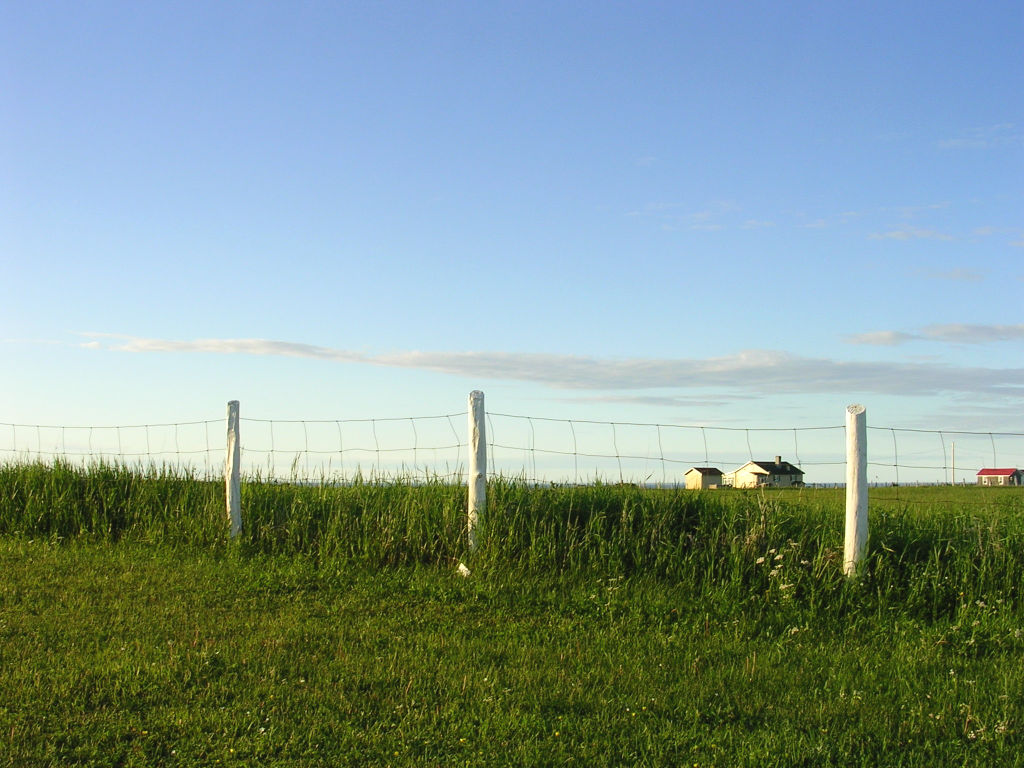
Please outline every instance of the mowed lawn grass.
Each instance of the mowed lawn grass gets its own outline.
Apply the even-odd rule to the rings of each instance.
[[[309,490],[249,488],[251,508],[276,511],[275,523],[255,521],[239,543],[216,536],[224,510],[210,506],[210,529],[190,519],[175,528],[172,496],[202,510],[206,491],[151,475],[125,487],[123,474],[59,477],[21,470],[0,480],[0,522],[15,520],[0,535],[0,765],[908,765],[1024,765],[1024,613],[1020,599],[1024,520],[1020,494],[966,494],[953,504],[902,488],[899,505],[876,509],[868,564],[860,580],[838,576],[841,518],[837,494],[691,494],[608,487],[559,491],[497,485],[492,495],[487,540],[472,557],[414,525],[419,496],[436,506],[443,530],[450,490],[433,488]],[[335,492],[364,496],[330,503],[320,514],[366,515],[372,503],[389,540],[342,546],[342,527],[329,536],[306,519],[289,529],[287,511],[314,506]],[[55,493],[89,521],[75,530],[41,534],[42,518],[16,512]],[[117,511],[110,493],[102,510],[85,514],[91,496],[73,483],[102,484],[121,482],[119,495],[154,510]],[[473,570],[467,579],[455,573],[460,558]],[[288,544],[293,528],[303,546]]]

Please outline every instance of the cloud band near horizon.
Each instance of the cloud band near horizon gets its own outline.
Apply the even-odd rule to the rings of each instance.
[[[866,393],[912,396],[947,394],[985,395],[1024,400],[1024,369],[963,367],[934,363],[854,362],[804,357],[774,350],[748,350],[729,355],[704,359],[672,358],[600,358],[589,356],[494,352],[437,352],[405,351],[375,354],[292,342],[258,339],[206,339],[186,340],[152,339],[106,333],[83,333],[90,340],[81,345],[92,349],[136,353],[196,353],[290,357],[428,371],[470,378],[530,382],[560,389],[605,391],[670,390],[713,390],[749,397],[785,394]]]
[[[928,326],[915,333],[889,330],[858,334],[846,337],[847,343],[880,346],[892,346],[913,341],[929,341],[966,344],[981,344],[1012,341],[1024,341],[1024,324],[985,325],[975,324],[937,324]]]

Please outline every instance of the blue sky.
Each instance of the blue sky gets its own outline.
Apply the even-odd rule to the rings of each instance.
[[[132,424],[219,418],[228,399],[241,399],[245,415],[279,419],[337,419],[443,413],[463,409],[469,389],[483,389],[491,410],[556,418],[782,428],[840,424],[847,403],[864,402],[871,424],[907,428],[1024,432],[1024,53],[1024,14],[1019,3],[433,3],[71,3],[6,4],[0,11],[0,356],[0,421],[24,424]]]

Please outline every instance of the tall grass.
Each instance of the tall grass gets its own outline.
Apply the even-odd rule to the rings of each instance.
[[[115,542],[125,537],[207,545],[223,537],[224,497],[223,484],[208,481],[189,470],[167,465],[132,466],[105,462],[98,462],[85,467],[58,460],[54,463],[16,463],[0,465],[0,535],[16,534],[57,539],[85,538]]]
[[[400,481],[386,482],[358,479],[347,485],[318,484],[314,485],[268,483],[257,477],[242,485],[243,533],[242,547],[247,551],[269,554],[306,554],[329,560],[335,558],[356,559],[379,565],[450,562],[460,554],[465,523],[466,489],[437,481],[416,485]]]
[[[1017,588],[1024,580],[1024,493],[1021,489],[942,489],[941,504],[937,489],[901,489],[901,496],[871,501],[871,544],[861,578],[853,582],[841,577],[844,496],[836,490],[691,492],[603,484],[539,488],[511,480],[491,481],[479,549],[471,554],[465,548],[466,488],[440,482],[422,484],[360,480],[345,485],[269,482],[256,475],[242,485],[244,529],[238,546],[242,553],[309,556],[321,561],[354,560],[375,566],[470,563],[474,569],[497,573],[600,574],[609,577],[642,577],[688,584],[695,594],[712,593],[725,605],[757,596],[765,600],[841,611],[852,589],[859,605],[897,605],[915,617],[951,616],[968,596],[1002,595],[1015,601]],[[114,542],[123,538],[205,547],[227,546],[223,485],[173,467],[96,464],[86,467],[57,463],[0,465],[0,534],[59,539],[80,538]]]

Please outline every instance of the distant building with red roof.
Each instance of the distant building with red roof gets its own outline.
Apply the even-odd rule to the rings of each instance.
[[[997,486],[1020,485],[1024,484],[1024,470],[1013,468],[983,468],[977,474],[977,481],[978,485]]]

